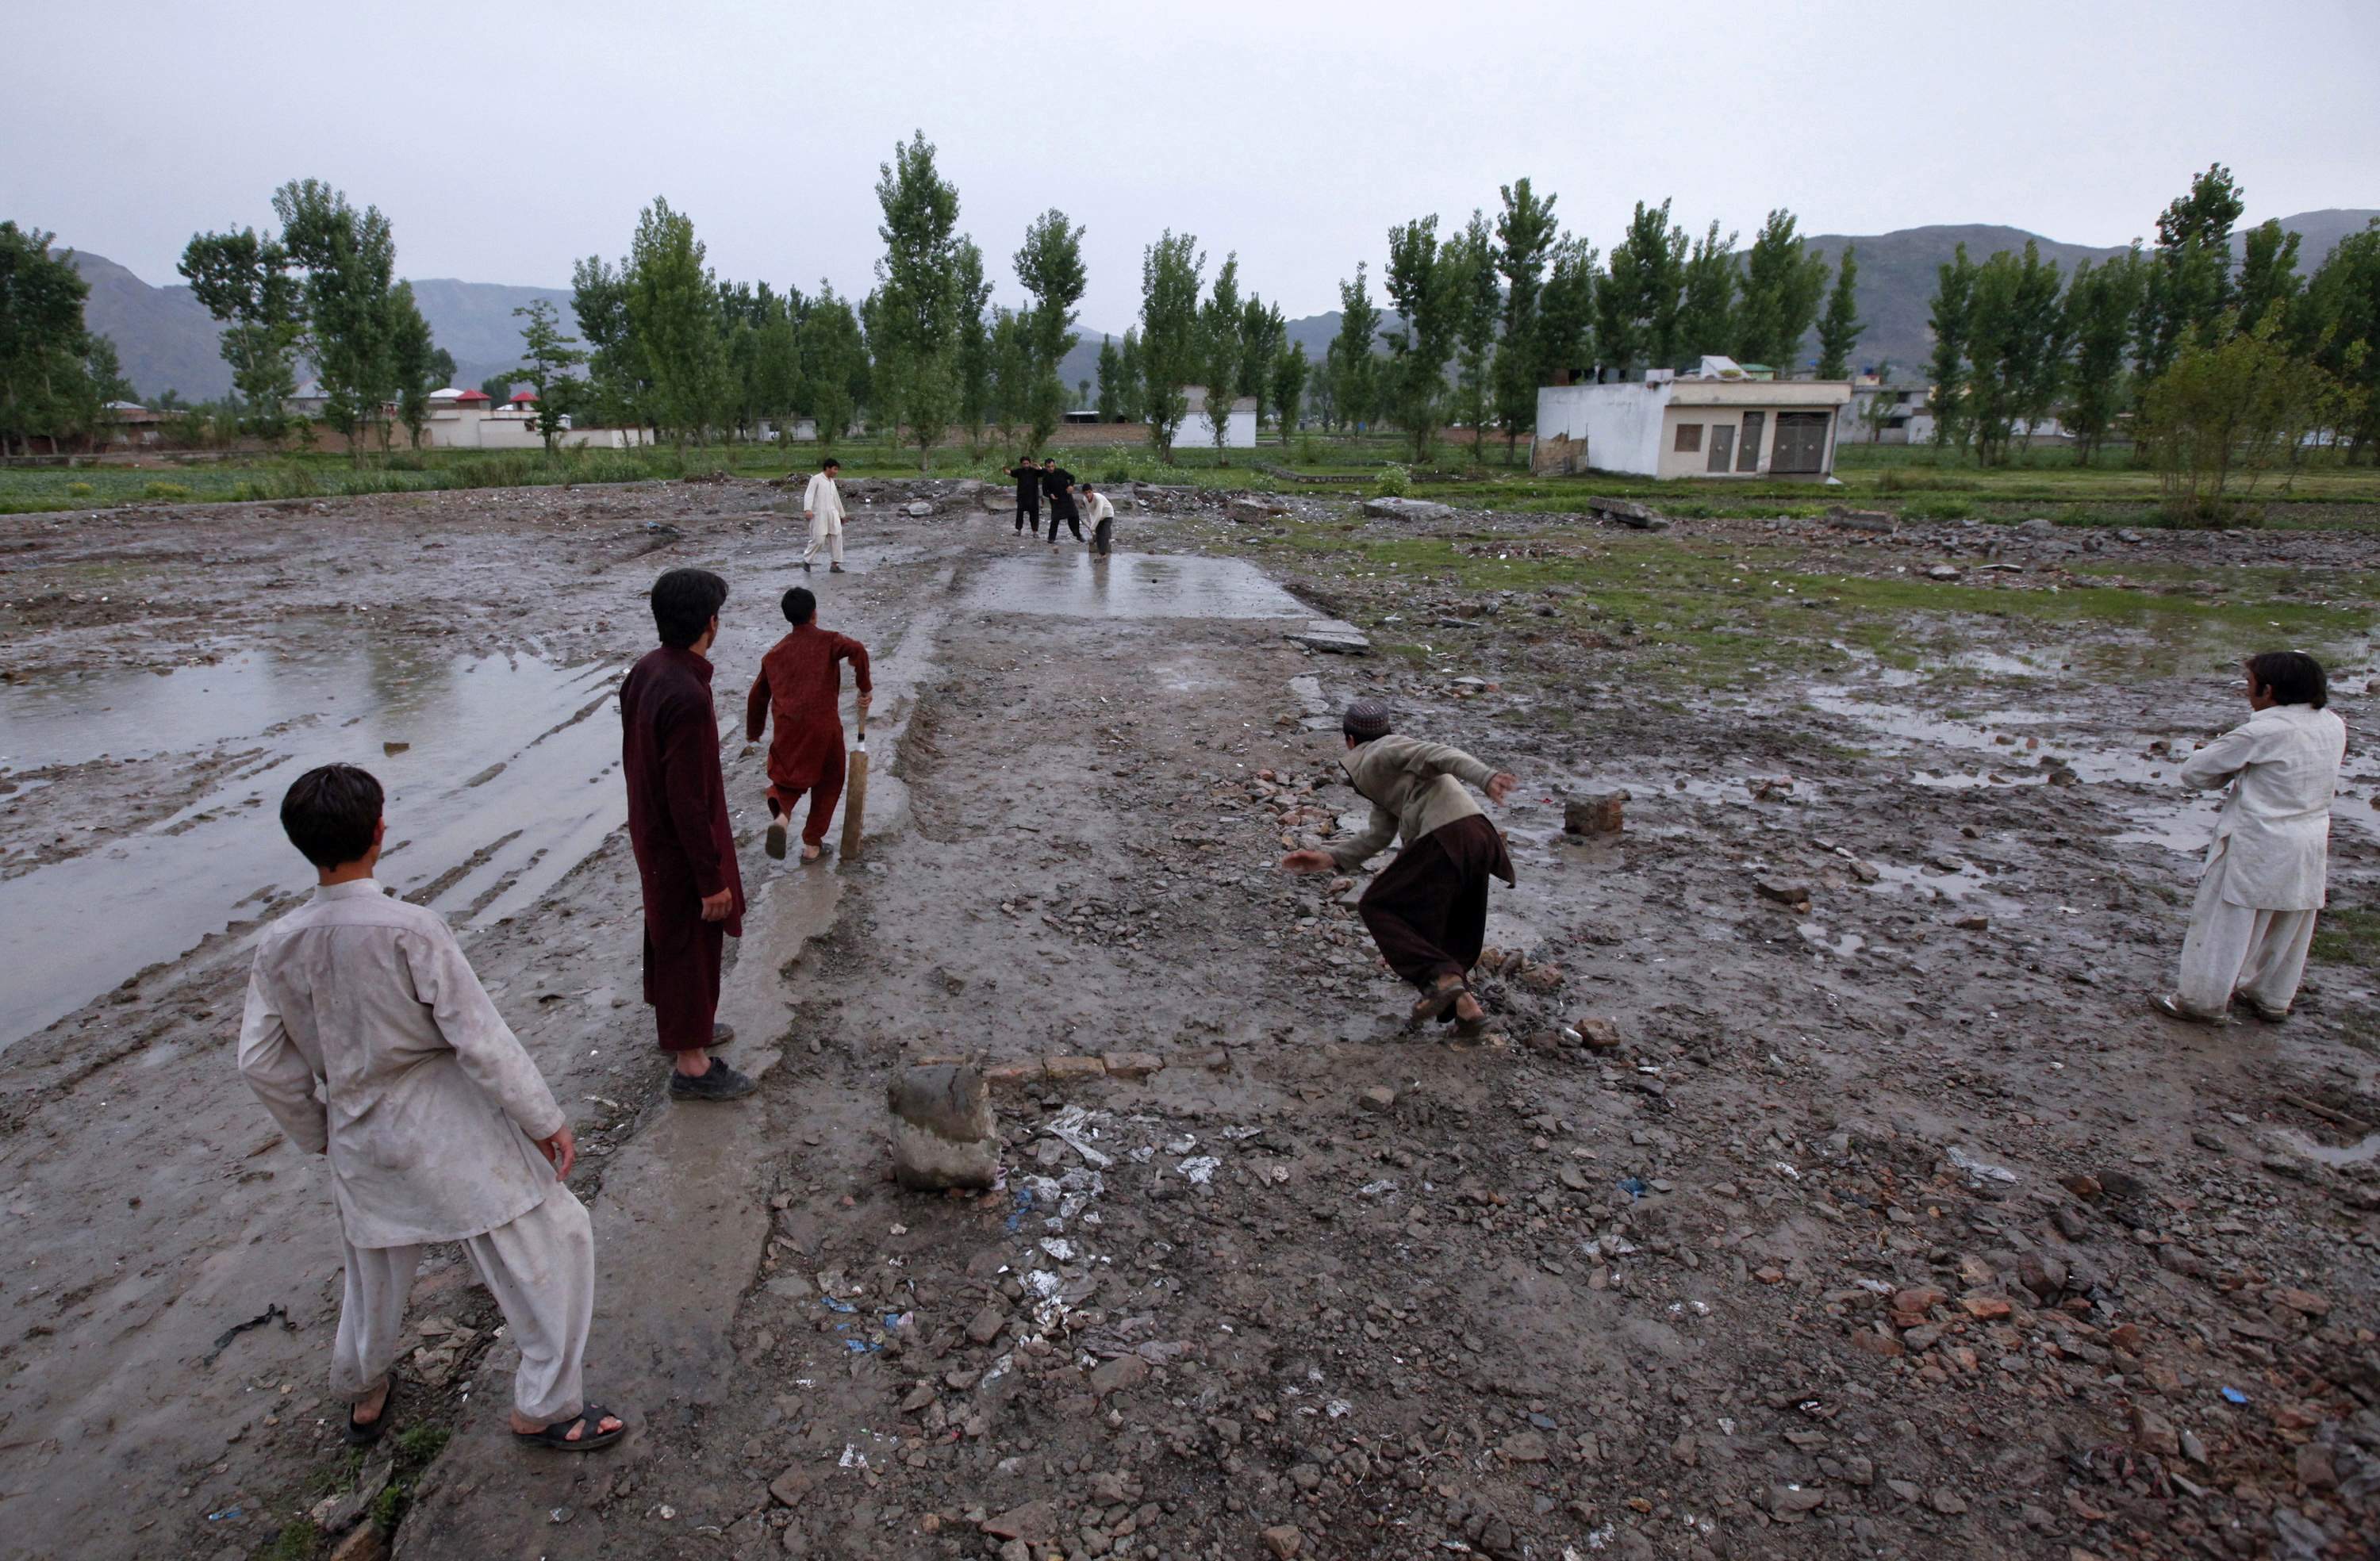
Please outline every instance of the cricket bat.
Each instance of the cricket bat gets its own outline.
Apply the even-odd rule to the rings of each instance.
[[[848,861],[856,855],[861,840],[869,762],[866,744],[865,719],[863,715],[858,730],[856,744],[849,756],[844,803],[844,817],[840,848],[841,856]]]

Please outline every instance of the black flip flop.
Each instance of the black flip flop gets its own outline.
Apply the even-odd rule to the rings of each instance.
[[[1416,1028],[1435,1021],[1444,1021],[1451,1014],[1461,997],[1469,992],[1468,983],[1458,983],[1451,986],[1425,993],[1409,1012],[1408,1026]]]
[[[627,1426],[625,1420],[601,1405],[588,1403],[580,1413],[529,1433],[513,1431],[512,1434],[517,1442],[577,1454],[610,1446],[625,1436]],[[622,1422],[618,1429],[606,1433],[595,1429],[605,1417],[619,1418]],[[583,1422],[587,1433],[575,1440],[566,1434]]]
[[[367,1423],[356,1422],[352,1406],[345,1428],[344,1440],[348,1446],[364,1447],[375,1445],[385,1435],[396,1396],[396,1383],[392,1377],[379,1414],[373,1422]]]

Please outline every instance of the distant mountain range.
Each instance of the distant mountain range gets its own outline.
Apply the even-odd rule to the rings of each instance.
[[[1920,376],[1932,345],[1926,321],[1937,268],[1961,241],[1978,260],[2001,248],[2020,251],[2028,238],[2069,272],[2079,260],[2103,260],[2123,251],[2060,243],[2007,226],[1979,224],[1917,227],[1876,236],[1818,235],[1809,241],[1832,262],[1846,244],[1857,247],[1859,309],[1866,326],[1854,357],[1861,366],[1890,365],[1897,379]],[[103,256],[76,250],[73,262],[91,284],[86,321],[116,343],[126,375],[145,396],[171,389],[192,400],[223,395],[230,387],[229,371],[218,352],[219,329],[185,285],[153,286]],[[568,289],[418,278],[415,292],[438,344],[456,358],[458,382],[469,386],[517,366],[521,336],[512,309],[541,298],[557,303],[566,328],[575,330]],[[2328,208],[2281,219],[2283,227],[2302,235],[2300,269],[2310,273],[2339,239],[2366,226],[2380,211]],[[1288,333],[1318,364],[1339,330],[1340,314],[1330,311],[1289,321]],[[1076,348],[1061,362],[1061,376],[1069,389],[1095,380],[1101,332],[1084,327]]]

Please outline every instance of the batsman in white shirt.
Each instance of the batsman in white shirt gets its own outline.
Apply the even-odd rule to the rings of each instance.
[[[801,560],[806,573],[812,570],[811,559],[822,544],[830,544],[831,572],[844,573],[843,525],[845,513],[836,482],[840,462],[831,456],[823,462],[821,469],[808,481],[803,501],[803,510],[809,526],[809,539]]]
[[[2158,1011],[2178,1019],[2224,1023],[2235,999],[2260,1020],[2285,1020],[2296,994],[2325,896],[2330,808],[2346,744],[2345,724],[2327,706],[2326,675],[2318,661],[2304,653],[2261,653],[2243,663],[2252,719],[2190,756],[2180,772],[2185,783],[2207,789],[2229,786],[2198,890],[2181,954],[2179,987],[2152,999]]]

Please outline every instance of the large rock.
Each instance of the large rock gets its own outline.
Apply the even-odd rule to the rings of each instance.
[[[1401,497],[1383,497],[1364,501],[1363,512],[1369,517],[1415,522],[1439,522],[1451,519],[1455,513],[1453,507],[1443,503]]]
[[[1335,619],[1318,619],[1284,632],[1286,637],[1311,649],[1329,653],[1358,655],[1369,654],[1369,639],[1353,624]]]
[[[896,1178],[903,1186],[917,1190],[990,1187],[998,1175],[999,1143],[993,1111],[981,1072],[972,1065],[945,1063],[911,1066],[887,1083],[887,1102],[892,1118]]]
[[[1623,829],[1623,805],[1631,799],[1631,793],[1623,789],[1610,792],[1589,793],[1567,800],[1565,804],[1564,825],[1566,832],[1574,835],[1618,833]]]
[[[1275,496],[1247,494],[1232,497],[1227,502],[1225,508],[1226,518],[1241,524],[1263,523],[1286,513],[1287,505]]]

